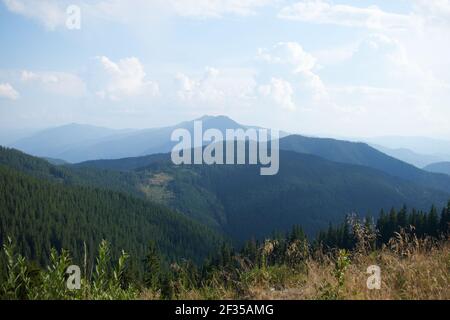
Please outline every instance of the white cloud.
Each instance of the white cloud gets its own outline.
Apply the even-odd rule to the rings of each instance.
[[[422,16],[426,18],[427,22],[431,23],[446,24],[450,24],[450,0],[414,0],[414,7],[415,13]]]
[[[19,14],[36,21],[42,24],[48,29],[53,30],[58,27],[65,24],[66,18],[66,6],[64,5],[67,1],[38,0],[37,0],[2,0],[8,10],[17,14]]]
[[[123,23],[132,23],[139,21],[151,24],[151,20],[158,20],[163,16],[177,16],[206,19],[207,18],[221,18],[227,15],[247,16],[256,14],[258,9],[279,1],[277,0],[150,0],[134,0],[131,6],[129,0],[98,0],[94,1],[82,0],[2,0],[8,10],[15,13],[26,17],[38,22],[50,30],[65,26],[67,15],[66,10],[69,5],[78,5],[81,9],[83,20],[96,19],[101,19]]]
[[[0,83],[0,97],[1,97],[13,100],[17,100],[20,96],[18,92],[8,83]]]
[[[294,91],[292,85],[287,81],[283,79],[277,78],[272,78],[269,84],[260,86],[259,91],[262,96],[270,98],[276,105],[282,108],[291,111],[293,111],[297,108],[293,100]]]
[[[332,65],[337,65],[351,61],[356,55],[362,51],[367,50],[382,56],[388,51],[392,53],[397,50],[400,44],[399,41],[382,33],[367,33],[365,36],[358,40],[345,45],[325,48],[314,52],[314,56],[317,57],[317,61],[321,68]]]
[[[286,67],[289,71],[298,76],[303,87],[311,90],[314,99],[320,99],[326,96],[326,88],[321,79],[316,73],[314,69],[317,67],[317,59],[311,54],[305,51],[299,43],[293,42],[281,42],[269,49],[258,49],[258,58],[269,63]]]
[[[359,46],[359,42],[355,42],[345,45],[336,46],[329,48],[323,49],[313,52],[313,55],[317,58],[317,62],[321,69],[324,66],[338,64],[351,59],[357,50]]]
[[[175,79],[177,86],[177,96],[179,101],[189,105],[197,107],[220,108],[227,106],[233,106],[240,107],[247,104],[249,100],[254,99],[254,91],[256,84],[252,72],[247,70],[233,69],[229,69],[219,70],[215,68],[207,67],[201,75],[197,76],[189,76],[183,73],[176,74]]]
[[[177,94],[180,99],[184,101],[191,101],[195,100],[214,103],[219,101],[224,98],[226,88],[222,88],[216,84],[216,80],[219,74],[219,70],[212,68],[206,68],[204,76],[200,79],[195,79],[188,76],[182,73],[178,73],[175,77],[179,87]]]
[[[328,92],[327,88],[320,77],[316,74],[315,73],[310,71],[305,71],[307,72],[302,73],[302,79],[301,81],[303,86],[307,88],[311,91],[313,99],[318,101],[327,97],[328,96]]]
[[[32,84],[36,87],[50,93],[60,95],[72,97],[81,97],[87,93],[86,86],[83,80],[79,77],[77,75],[65,72],[35,72],[24,70],[21,74],[21,79],[24,83],[28,83]]]
[[[127,97],[137,96],[143,94],[147,94],[151,96],[155,96],[159,95],[159,85],[155,82],[147,80],[144,68],[139,59],[135,57],[131,57],[119,60],[117,63],[102,55],[98,60],[105,75],[105,82],[104,87],[97,91],[97,95],[102,98],[107,98],[111,100],[118,100]]]
[[[445,125],[442,119],[447,119],[450,84],[446,78],[438,77],[437,71],[443,68],[446,62],[442,55],[442,48],[431,55],[425,54],[421,51],[423,46],[416,41],[417,34],[410,34],[406,37],[384,33],[368,34],[351,52],[350,58],[345,59],[338,64],[333,64],[328,71],[328,66],[324,67],[321,71],[328,80],[328,93],[335,106],[334,118],[343,123],[356,124],[351,130],[366,132],[372,130],[372,134],[376,134],[373,123],[382,123],[381,130],[390,130],[394,135],[403,132],[412,132],[418,134],[445,131]],[[436,69],[431,63],[437,60]],[[440,46],[431,46],[436,49]],[[330,77],[335,80],[330,81]]]
[[[350,85],[346,86],[341,86],[335,87],[331,89],[332,91],[337,93],[352,94],[358,94],[376,97],[374,96],[389,95],[402,94],[404,93],[400,90],[396,89],[379,87],[365,86],[355,86]]]
[[[148,76],[142,62],[136,58],[118,59],[100,57],[94,61],[97,71],[88,66],[82,74],[84,81],[78,76],[67,72],[50,72],[24,71],[21,75],[12,70],[5,70],[0,79],[0,96],[15,99],[20,96],[10,83],[23,95],[30,89],[77,97],[87,93],[85,80],[90,92],[104,98],[103,102],[95,100],[98,105],[111,105],[110,101],[137,97],[125,107],[116,108],[117,114],[124,114],[126,107],[133,111],[148,112],[148,98],[159,94],[161,84],[163,99],[154,100],[161,108],[173,106],[172,113],[197,112],[196,108],[239,115],[245,112],[253,116],[256,111],[269,122],[279,115],[282,126],[287,122],[303,121],[302,126],[316,127],[325,117],[330,121],[325,125],[332,130],[353,130],[363,132],[409,128],[411,132],[439,129],[448,133],[448,126],[443,123],[449,114],[450,88],[450,46],[447,40],[450,26],[450,0],[411,0],[403,3],[394,14],[383,6],[377,7],[346,0],[304,0],[282,1],[282,10],[275,0],[133,0],[132,6],[129,0],[2,0],[7,10],[36,22],[50,30],[64,27],[66,14],[65,9],[70,3],[81,6],[84,31],[89,32],[100,24],[121,23],[121,28],[147,36],[146,30],[158,30],[156,38],[144,38],[142,49],[134,55],[153,57],[151,49],[162,39],[161,51],[172,50],[168,57]],[[204,23],[186,23],[186,19],[213,19],[243,17],[262,12],[265,6],[271,6],[272,14],[277,27],[269,32],[265,28],[266,19],[247,19],[249,27],[242,41],[254,31],[256,36],[243,47],[228,53],[232,43],[226,43],[215,51],[223,53],[212,56],[201,46],[195,48],[188,44],[202,44],[208,35],[195,32],[179,33],[171,31],[180,23],[198,28]],[[248,63],[247,49],[261,42],[260,31],[268,32],[266,39],[292,39],[298,42],[271,42],[258,52],[259,64]],[[286,29],[292,22],[276,20],[278,18],[310,23],[311,36],[294,28]],[[196,57],[222,67],[195,71]],[[226,35],[235,31],[227,22],[219,33]],[[187,49],[190,59],[183,60],[183,47]],[[174,50],[164,48],[168,42],[176,44]],[[342,113],[348,120],[348,126],[340,122]],[[113,39],[104,27],[106,41]],[[291,112],[288,118],[283,110],[295,110],[299,113]],[[182,70],[177,76],[174,89],[173,74]],[[276,116],[273,111],[275,105],[280,107]],[[337,26],[345,26],[337,32],[332,32]],[[172,64],[176,59],[182,66]],[[46,99],[45,106],[53,101]]]
[[[371,6],[363,8],[348,5],[334,4],[325,0],[304,0],[282,8],[278,15],[279,18],[321,24],[332,24],[350,27],[360,27],[372,29],[408,29],[420,25],[420,19],[413,15],[409,15],[386,12],[375,6]]]
[[[131,22],[133,18],[142,17],[141,14],[145,13],[148,18],[157,19],[159,14],[203,19],[212,18],[221,18],[227,15],[246,16],[256,14],[258,9],[280,1],[278,0],[154,0],[150,1],[146,0],[134,0],[131,7],[128,0],[102,0],[94,3],[83,0],[82,6],[89,14],[120,22]]]
[[[246,16],[255,14],[257,9],[271,4],[277,1],[273,0],[170,0],[168,1],[178,15],[183,16],[207,18],[219,18],[227,14],[239,15],[240,16]]]
[[[355,54],[352,62],[354,67],[358,67],[357,62],[362,66],[366,61],[371,61],[373,69],[372,73],[376,72],[383,76],[380,82],[388,83],[393,88],[406,88],[413,93],[426,88],[442,88],[449,84],[435,76],[435,69],[426,65],[432,57],[426,59],[422,61],[416,57],[417,52],[408,47],[399,39],[382,34],[371,34],[365,40],[361,42]]]
[[[265,49],[258,49],[258,57],[263,60],[271,63],[280,64],[290,65],[294,67],[293,72],[295,73],[299,73],[312,70],[316,64],[316,59],[310,54],[305,51],[304,50],[301,45],[295,42],[280,42],[273,47],[269,50]]]

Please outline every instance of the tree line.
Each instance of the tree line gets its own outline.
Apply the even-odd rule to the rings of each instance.
[[[0,246],[6,242],[8,237],[13,238],[18,251],[39,267],[44,267],[49,263],[52,247],[58,251],[65,249],[70,250],[73,260],[77,263],[81,263],[87,254],[87,261],[93,261],[99,244],[105,238],[111,243],[111,255],[118,258],[122,249],[127,251],[136,261],[132,261],[137,273],[143,274],[139,259],[145,255],[147,245],[151,240],[157,243],[165,261],[175,261],[181,259],[190,259],[196,262],[202,261],[211,251],[215,251],[223,240],[222,236],[205,226],[169,209],[123,193],[89,187],[61,185],[34,178],[0,165]],[[4,272],[5,261],[3,256],[0,267]],[[87,269],[93,270],[92,263]]]

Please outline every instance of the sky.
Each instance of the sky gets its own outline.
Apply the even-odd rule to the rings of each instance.
[[[0,125],[2,130],[43,128],[73,123],[81,123],[114,128],[144,128],[165,126],[206,115],[226,115],[241,123],[280,129],[291,132],[334,136],[365,137],[385,135],[422,136],[450,139],[450,0],[332,0],[58,0],[0,0]]]

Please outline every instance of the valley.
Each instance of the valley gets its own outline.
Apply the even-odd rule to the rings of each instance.
[[[163,152],[136,157],[93,160],[72,164],[60,159],[35,157],[11,148],[0,148],[0,238],[4,246],[12,238],[16,249],[39,268],[51,263],[53,249],[64,254],[66,248],[76,264],[85,264],[84,269],[94,268],[97,253],[107,249],[104,240],[108,240],[108,255],[114,259],[123,256],[123,250],[130,254],[128,274],[139,283],[145,279],[149,267],[141,262],[158,252],[158,270],[168,270],[179,264],[188,270],[200,266],[209,270],[208,262],[219,268],[227,268],[223,263],[235,248],[244,252],[270,239],[281,239],[294,228],[292,236],[304,238],[310,251],[319,243],[331,247],[346,247],[353,249],[347,227],[331,228],[338,226],[352,215],[367,222],[378,218],[377,228],[381,228],[380,241],[387,244],[394,233],[395,227],[382,227],[397,222],[406,228],[406,220],[411,221],[421,236],[438,236],[438,230],[445,230],[445,209],[440,219],[434,208],[445,206],[450,198],[450,176],[423,170],[384,154],[365,144],[339,140],[290,135],[279,139],[279,173],[267,176],[260,174],[261,163],[231,164],[173,164],[171,153]],[[224,121],[233,124],[228,118],[208,118],[208,122]],[[402,218],[406,213],[407,208],[412,208],[411,216]],[[199,150],[184,150],[192,156]],[[159,286],[164,286],[164,278],[159,278]],[[405,208],[398,212],[398,219],[394,208]],[[220,156],[228,157],[225,148]],[[195,128],[186,122],[185,127]],[[215,148],[225,145],[218,143]]]
[[[12,150],[3,149],[0,155],[0,163],[35,177],[67,185],[100,188],[122,193],[170,208],[180,214],[216,230],[238,244],[251,238],[262,239],[277,231],[283,233],[294,225],[302,225],[306,233],[312,238],[330,223],[339,223],[347,214],[356,213],[362,216],[378,216],[381,209],[387,210],[404,205],[427,211],[432,205],[443,206],[450,197],[450,176],[427,172],[384,154],[363,143],[292,135],[280,138],[280,172],[276,175],[265,177],[259,175],[260,165],[173,165],[170,153],[160,153],[137,157],[107,160],[94,160],[73,164],[53,165],[46,161]],[[227,128],[247,128],[225,117],[203,117],[207,122],[205,128],[217,125],[225,132]],[[194,122],[186,122],[179,126],[194,130]]]

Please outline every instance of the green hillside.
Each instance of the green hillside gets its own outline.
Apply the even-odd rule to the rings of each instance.
[[[364,166],[379,170],[388,174],[411,182],[418,185],[439,190],[450,193],[450,177],[440,174],[425,171],[407,163],[389,156],[373,148],[366,144],[325,138],[315,138],[293,135],[284,138],[280,140],[280,149],[315,155],[328,160],[338,162]]]
[[[69,186],[36,179],[0,165],[0,241],[4,241],[9,236],[16,240],[21,253],[41,264],[48,262],[41,260],[49,256],[51,247],[69,249],[79,263],[84,254],[83,246],[85,241],[90,258],[94,256],[96,248],[102,239],[110,241],[117,256],[120,247],[140,260],[144,257],[149,242],[154,240],[168,261],[186,258],[200,261],[216,249],[222,238],[208,228],[166,208],[122,193],[88,187]]]
[[[0,146],[0,164],[32,176],[39,179],[44,179],[53,182],[61,183],[65,185],[73,185],[94,187],[98,187],[131,194],[135,196],[144,196],[134,186],[138,183],[139,179],[136,175],[130,172],[123,172],[116,170],[109,170],[86,167],[80,168],[76,166],[72,166],[54,165],[43,159],[31,156],[15,149],[5,148]]]
[[[423,209],[429,209],[433,203],[439,205],[445,204],[449,197],[448,193],[424,187],[368,167],[333,162],[315,156],[286,151],[280,151],[280,172],[274,176],[259,176],[259,166],[175,166],[171,164],[169,155],[161,155],[105,161],[91,162],[84,164],[99,168],[103,167],[111,169],[126,170],[140,177],[138,188],[144,192],[148,198],[165,204],[199,221],[219,227],[236,240],[244,240],[253,236],[261,238],[268,235],[275,230],[286,231],[294,224],[301,224],[309,235],[313,235],[320,229],[327,227],[328,223],[342,221],[345,215],[352,212],[358,212],[364,214],[378,214],[380,207],[388,210],[392,207],[406,205]],[[142,168],[146,163],[148,167]]]
[[[175,166],[171,163],[169,154],[114,160],[100,160],[72,166],[55,167],[40,159],[34,158],[19,152],[5,149],[0,153],[3,163],[25,172],[67,185],[77,185],[95,187],[124,192],[169,207],[178,212],[201,223],[222,231],[238,242],[254,237],[262,238],[269,235],[275,230],[284,231],[289,229],[295,224],[302,225],[309,235],[314,236],[318,230],[326,228],[330,222],[339,222],[348,214],[352,212],[376,215],[382,207],[386,210],[404,205],[421,209],[429,209],[432,204],[444,205],[449,197],[449,193],[421,186],[368,167],[330,161],[311,155],[281,150],[280,155],[280,172],[274,176],[260,176],[259,166],[229,166],[225,165],[211,166]]]
[[[450,175],[450,162],[440,162],[438,163],[434,163],[429,165],[424,168],[424,170],[431,172],[438,173],[447,174],[445,175]]]

